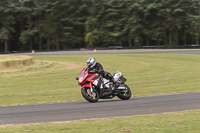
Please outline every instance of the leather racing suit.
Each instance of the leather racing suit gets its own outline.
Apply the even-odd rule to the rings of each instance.
[[[114,83],[114,80],[112,75],[108,72],[104,71],[103,66],[98,62],[96,62],[96,64],[93,68],[89,68],[88,73],[90,74],[97,73],[101,75],[103,75],[101,76],[103,77],[98,76],[94,77],[94,80],[96,80],[93,84],[100,88],[100,89],[104,88],[105,89],[109,88],[105,86],[103,81],[102,77],[106,79],[107,79]],[[113,87],[112,85],[111,88]]]

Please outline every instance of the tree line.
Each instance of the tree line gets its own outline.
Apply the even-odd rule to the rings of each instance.
[[[56,50],[73,48],[96,47],[121,46],[129,47],[142,46],[169,46],[178,45],[199,44],[200,28],[200,0],[0,0],[0,51],[22,51],[35,49],[36,50]]]

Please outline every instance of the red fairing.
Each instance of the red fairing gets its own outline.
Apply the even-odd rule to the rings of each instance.
[[[82,88],[87,87],[92,88],[92,84],[83,84],[85,85],[81,86]]]
[[[94,77],[98,75],[99,74],[93,73],[95,74],[88,74],[88,67],[86,71],[86,68],[83,68],[80,73],[80,76],[78,78],[78,83],[83,89],[83,87],[87,87],[92,88],[92,84],[90,83],[92,83],[96,80],[93,80]]]
[[[83,68],[80,72],[80,76],[82,72],[85,72],[83,71],[87,68]]]

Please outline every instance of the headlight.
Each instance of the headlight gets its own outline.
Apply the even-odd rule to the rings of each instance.
[[[78,82],[80,83],[84,80],[85,74],[85,73],[79,78]]]
[[[77,81],[80,83],[83,81],[83,76]]]

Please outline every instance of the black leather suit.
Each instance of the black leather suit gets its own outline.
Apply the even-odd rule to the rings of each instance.
[[[97,73],[101,75],[105,78],[108,79],[113,82],[113,76],[108,72],[104,71],[103,66],[98,62],[96,62],[96,64],[93,68],[89,68],[88,72],[89,74],[92,73]]]

